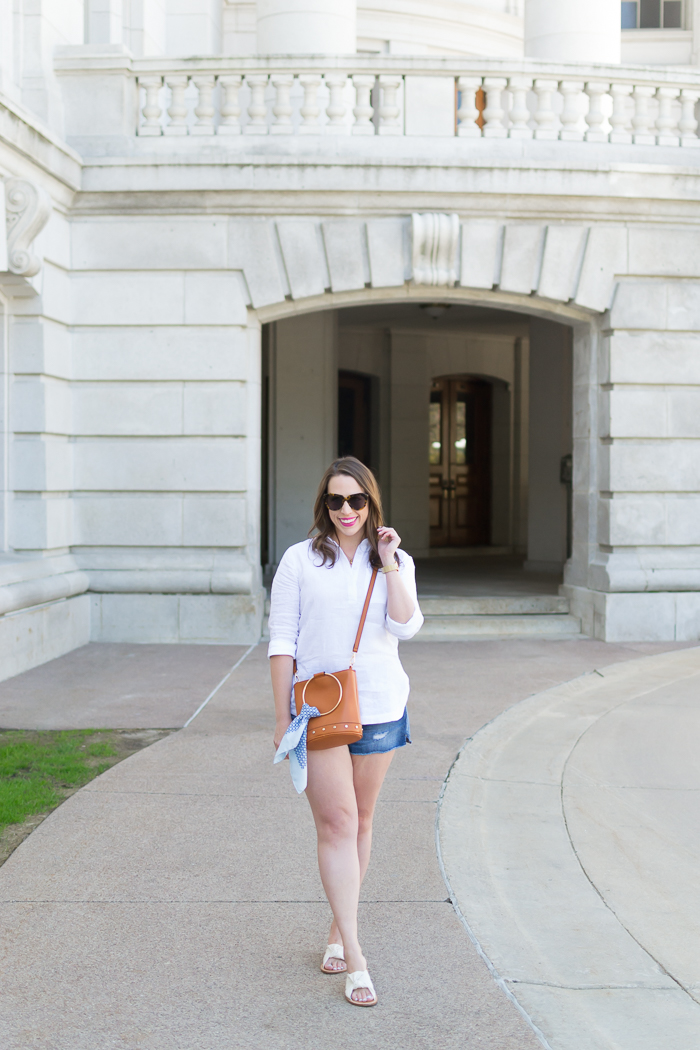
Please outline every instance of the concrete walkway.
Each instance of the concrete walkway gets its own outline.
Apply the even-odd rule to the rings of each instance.
[[[534,1021],[552,1050],[688,1050],[700,1046],[700,880],[700,648],[610,666],[522,702],[485,727],[464,747],[449,776],[439,814],[439,834],[447,877],[462,914],[505,986]]]
[[[411,717],[414,745],[397,753],[378,807],[374,858],[361,897],[362,940],[381,998],[372,1011],[353,1010],[342,998],[342,978],[326,977],[317,970],[330,916],[315,868],[314,831],[306,803],[293,792],[286,767],[271,767],[271,703],[264,646],[256,647],[188,727],[128,759],[70,798],[19,847],[0,870],[0,1046],[5,1050],[239,1050],[314,1050],[318,1047],[447,1050],[532,1050],[541,1045],[528,1022],[493,979],[450,904],[436,858],[434,834],[435,805],[445,776],[462,742],[513,703],[587,671],[671,646],[612,646],[591,642],[539,642],[427,643],[403,646],[403,660],[412,679]],[[57,721],[49,674],[33,691],[16,678],[13,694],[0,695],[0,724],[10,725],[4,703],[16,703],[18,684],[32,701],[36,727]],[[110,708],[123,704],[123,688],[103,689],[103,706],[90,712],[93,724],[110,724]],[[191,715],[212,689],[193,687],[188,710]],[[148,705],[148,661],[134,687]],[[178,721],[159,712],[157,725],[186,722],[180,695]],[[197,659],[194,647],[168,647],[173,659],[185,648]]]
[[[249,647],[242,646],[92,643],[15,677],[0,682],[0,727],[26,729],[107,728],[181,728],[199,705],[219,683]]]

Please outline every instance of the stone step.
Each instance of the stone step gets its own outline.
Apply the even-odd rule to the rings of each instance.
[[[419,597],[421,609],[426,617],[463,616],[483,615],[489,616],[569,614],[569,603],[566,597],[555,595],[526,595],[524,596],[492,597]]]
[[[579,618],[566,614],[528,614],[522,615],[429,615],[425,617],[425,624],[414,641],[461,641],[473,639],[505,639],[528,638],[567,640],[581,637],[581,626]]]
[[[426,620],[415,641],[456,641],[474,639],[500,639],[533,638],[568,640],[581,637],[581,625],[579,619],[569,614],[568,598],[554,595],[531,595],[518,597],[458,597],[420,598],[420,605]],[[269,599],[265,605],[262,640],[269,640],[268,623]]]
[[[515,597],[418,597],[424,616],[489,615],[565,614],[569,612],[569,603],[567,598],[555,595],[530,595]],[[264,617],[270,616],[270,600],[267,596],[264,606]]]

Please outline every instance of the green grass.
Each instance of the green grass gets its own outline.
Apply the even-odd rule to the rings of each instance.
[[[109,741],[91,739],[100,734],[98,730],[83,730],[34,732],[12,731],[0,732],[0,833],[6,825],[22,823],[27,817],[52,810],[73,790],[82,786],[111,766],[113,762],[98,762],[102,758],[113,758],[120,753]]]

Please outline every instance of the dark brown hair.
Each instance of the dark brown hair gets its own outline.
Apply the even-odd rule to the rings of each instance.
[[[354,479],[360,488],[369,498],[368,506],[369,510],[365,525],[365,534],[370,546],[369,559],[372,567],[379,569],[382,565],[378,550],[378,542],[377,529],[383,525],[383,516],[380,490],[377,482],[371,470],[355,457],[347,456],[333,461],[325,471],[320,483],[314,506],[314,522],[309,534],[316,533],[312,542],[312,549],[322,556],[322,564],[330,563],[329,567],[335,564],[338,552],[337,547],[332,541],[335,536],[335,529],[325,503],[329,482],[335,475],[345,475]]]

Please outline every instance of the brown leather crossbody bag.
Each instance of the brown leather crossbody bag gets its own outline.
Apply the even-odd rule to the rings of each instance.
[[[307,734],[307,750],[326,749],[352,743],[362,738],[363,732],[360,716],[356,674],[354,665],[378,571],[373,569],[356,636],[349,667],[345,670],[334,672],[319,672],[309,679],[295,682],[294,690],[296,713],[300,713],[304,702],[319,710],[320,716],[309,718]],[[296,660],[294,666],[296,678]]]

